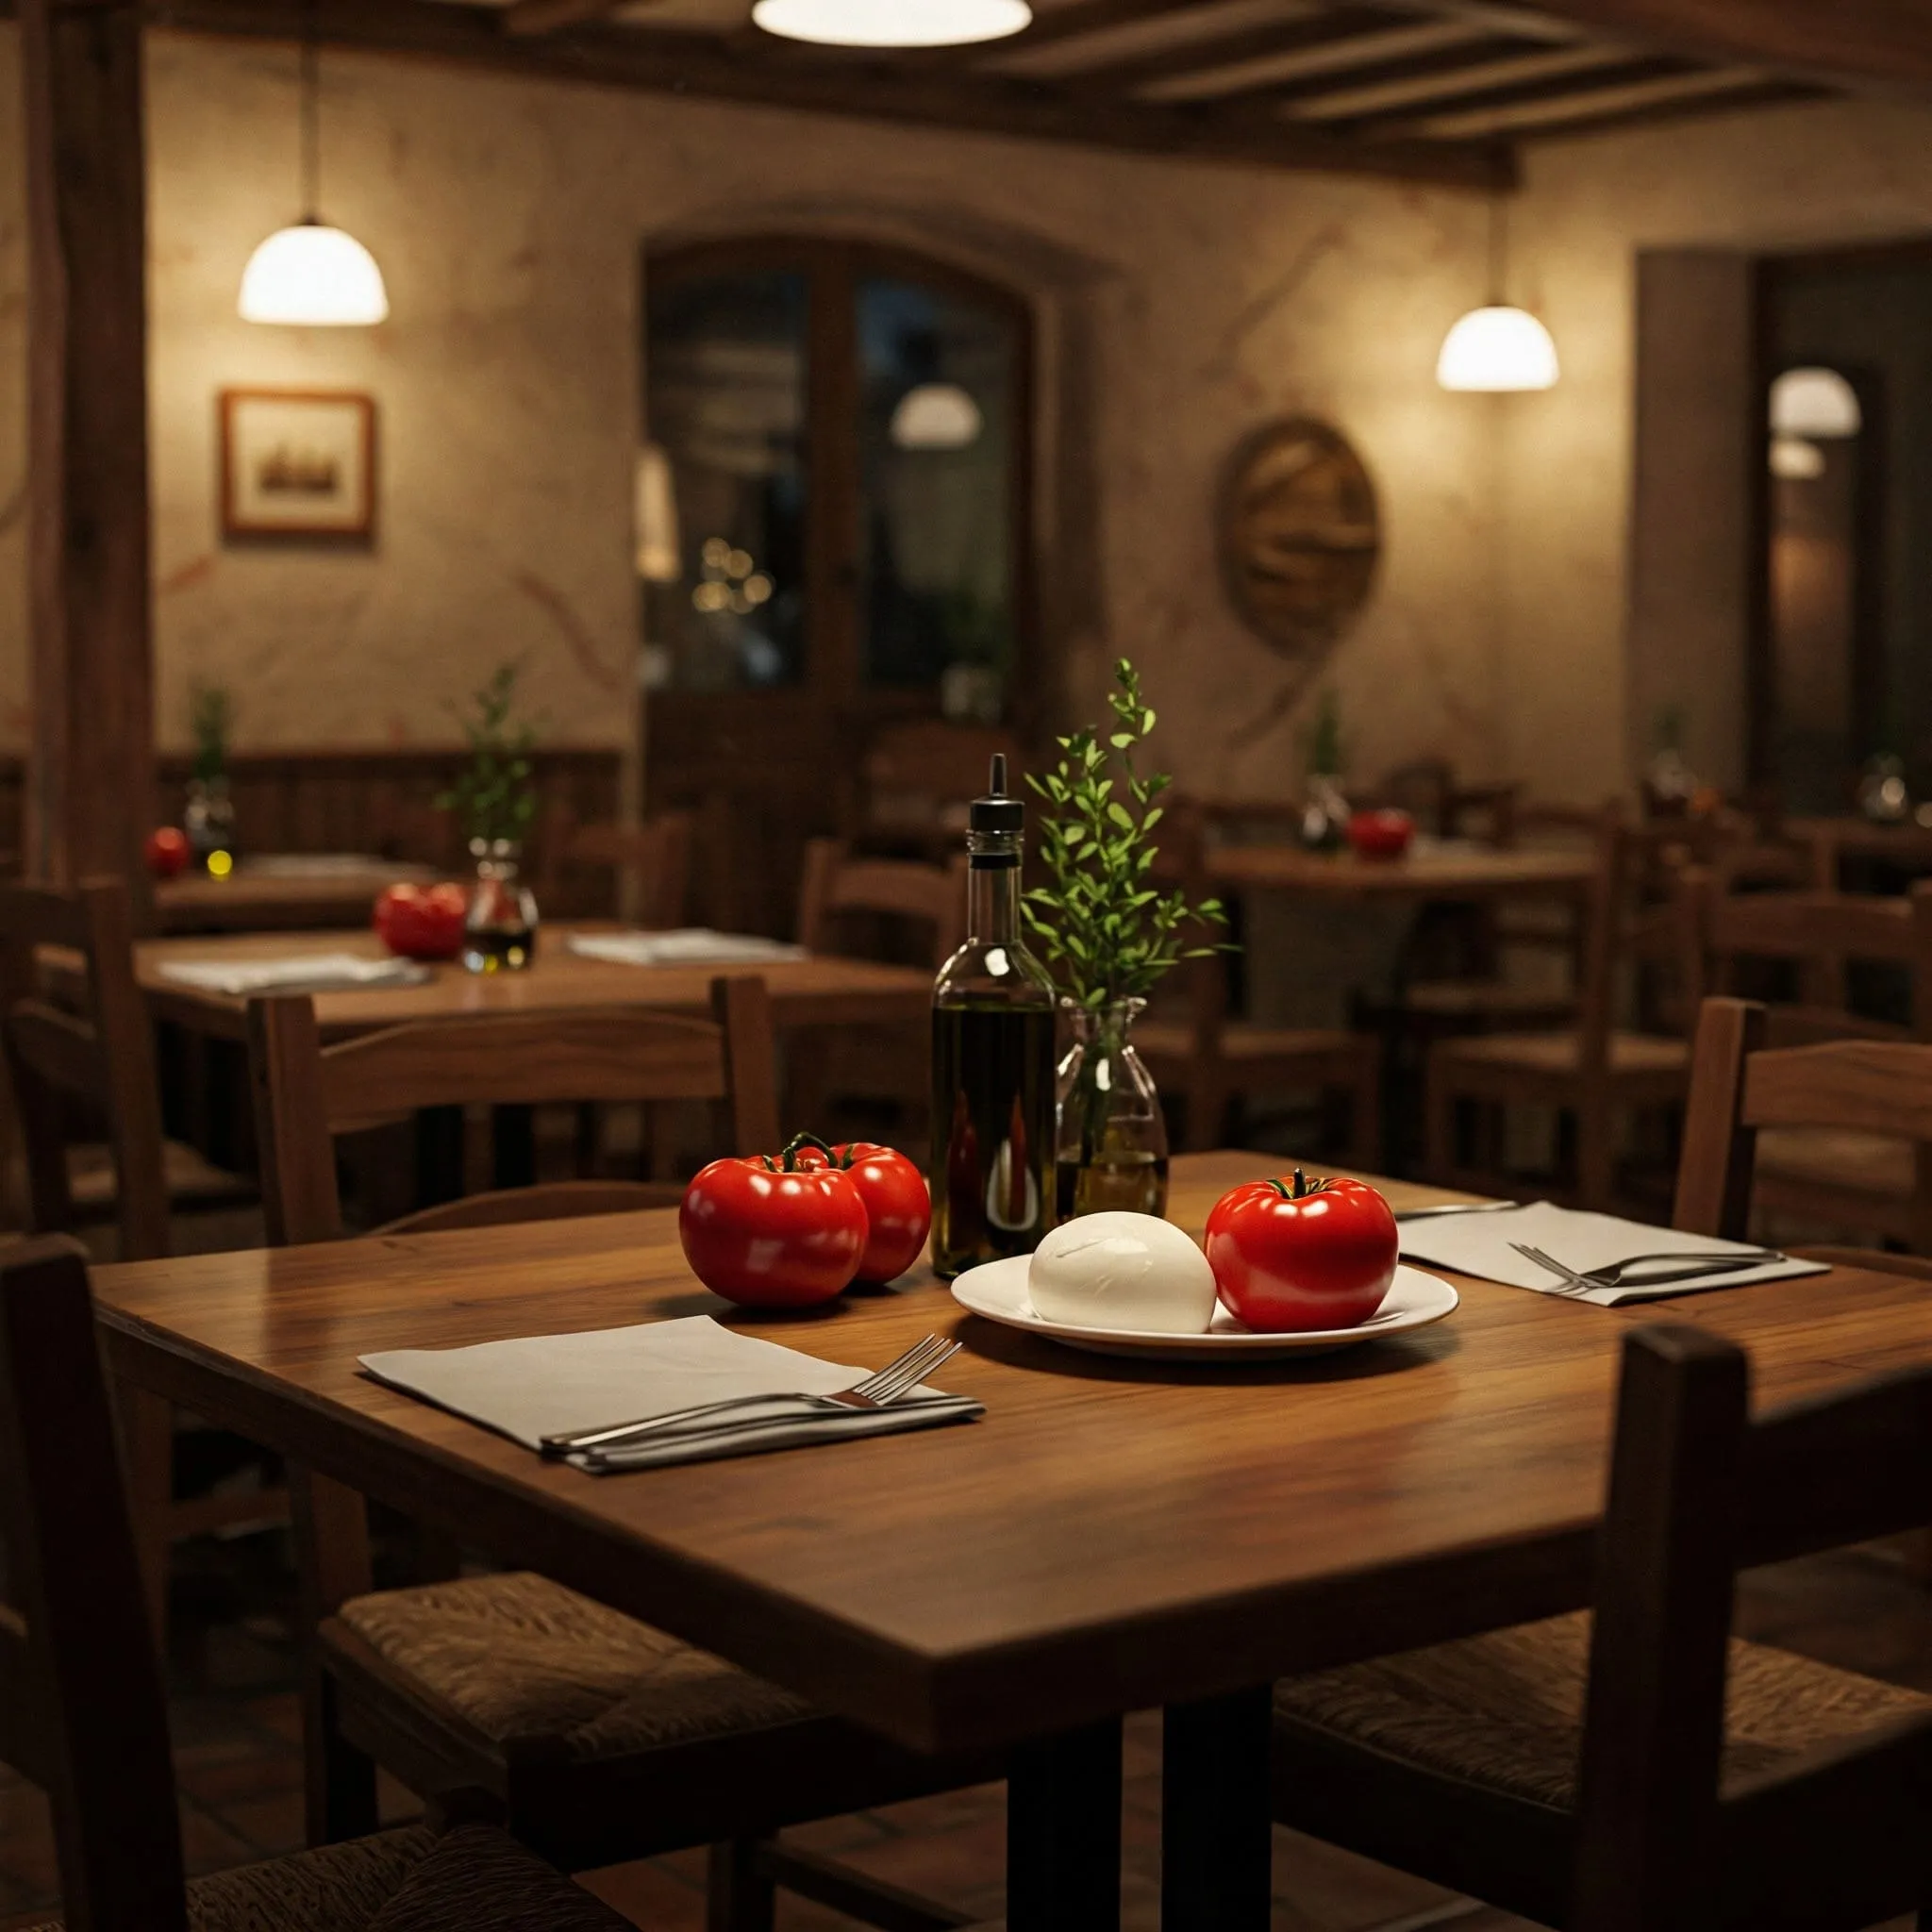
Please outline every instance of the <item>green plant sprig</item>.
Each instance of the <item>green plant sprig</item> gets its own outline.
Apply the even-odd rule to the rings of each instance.
[[[190,688],[190,727],[195,747],[192,775],[206,785],[225,776],[229,743],[236,711],[232,691],[225,684],[196,681]]]
[[[512,727],[510,723],[520,665],[506,661],[472,696],[472,715],[455,711],[471,751],[470,766],[434,801],[439,808],[458,813],[467,840],[475,843],[521,842],[535,819],[538,804],[530,757],[537,734],[528,722]]]
[[[1225,908],[1214,898],[1191,906],[1180,891],[1164,891],[1151,879],[1159,849],[1150,835],[1165,814],[1158,800],[1173,782],[1166,774],[1139,774],[1134,754],[1155,727],[1156,714],[1143,701],[1138,674],[1129,660],[1122,658],[1108,700],[1115,723],[1104,747],[1091,727],[1057,740],[1063,755],[1055,773],[1027,781],[1052,808],[1041,820],[1041,853],[1049,882],[1024,893],[1022,913],[1067,997],[1095,1014],[1124,999],[1142,997],[1179,961],[1224,949],[1220,945],[1187,945],[1184,929],[1191,924],[1225,924]]]

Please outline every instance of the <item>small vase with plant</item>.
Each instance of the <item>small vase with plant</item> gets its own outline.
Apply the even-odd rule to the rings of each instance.
[[[435,803],[458,815],[477,872],[466,918],[462,961],[474,973],[525,970],[534,960],[539,917],[535,897],[519,874],[524,841],[536,815],[537,798],[531,758],[536,729],[527,722],[512,723],[519,665],[503,663],[473,695],[470,713],[457,713],[470,749],[469,764]]]
[[[1062,757],[1054,773],[1027,780],[1051,808],[1041,823],[1041,852],[1048,881],[1024,894],[1024,918],[1062,991],[1061,1005],[1075,1038],[1058,1073],[1057,1218],[1117,1208],[1158,1215],[1166,1200],[1168,1146],[1158,1096],[1130,1041],[1131,1027],[1155,986],[1176,964],[1221,949],[1189,941],[1202,927],[1224,924],[1224,908],[1212,898],[1193,904],[1154,875],[1160,849],[1152,835],[1165,814],[1158,801],[1173,782],[1165,774],[1140,774],[1135,756],[1157,722],[1130,661],[1120,660],[1109,700],[1114,724],[1104,742],[1091,727],[1058,740]]]
[[[225,684],[196,681],[190,688],[189,726],[194,747],[183,826],[193,863],[212,875],[225,876],[232,871],[236,856],[235,821],[228,769],[228,754],[235,714],[232,693]]]
[[[1304,738],[1305,794],[1299,839],[1305,847],[1318,851],[1337,851],[1344,844],[1351,812],[1341,783],[1345,766],[1345,751],[1339,695],[1333,686],[1325,686],[1318,695],[1315,711]]]

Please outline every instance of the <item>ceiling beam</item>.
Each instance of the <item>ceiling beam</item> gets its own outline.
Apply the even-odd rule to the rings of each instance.
[[[1433,102],[1456,101],[1529,83],[1557,79],[1629,63],[1637,55],[1612,43],[1587,43],[1524,52],[1438,68],[1434,71],[1336,89],[1303,96],[1285,105],[1283,111],[1295,120],[1335,122],[1379,114]]]
[[[551,79],[686,94],[895,124],[1073,143],[1169,158],[1295,171],[1359,175],[1481,192],[1513,184],[1514,158],[1500,145],[1437,146],[1389,139],[1362,142],[1286,125],[1270,111],[1223,107],[1195,112],[1090,98],[1000,77],[905,70],[811,50],[772,59],[704,34],[589,25],[552,35],[517,37],[503,32],[496,9],[420,0],[313,0],[312,8],[299,0],[154,0],[148,18],[158,25],[218,34],[292,39],[309,19],[325,44],[453,61]]]
[[[1219,56],[1224,48],[1272,44],[1278,36],[1325,27],[1332,9],[1310,0],[1204,0],[1202,5],[1152,14],[1134,21],[1039,43],[1024,34],[1003,47],[988,50],[973,64],[979,69],[1051,80],[1099,75],[1109,82],[1146,71],[1170,72],[1175,65]]]
[[[1385,27],[1185,72],[1142,87],[1137,97],[1148,102],[1193,102],[1391,63],[1411,57],[1480,42],[1488,37],[1482,28],[1457,22],[1437,20]]]
[[[1585,27],[1692,58],[1769,67],[1815,81],[1835,81],[1932,96],[1932,8],[1923,0],[1538,0],[1542,10]]]
[[[625,4],[626,0],[512,0],[502,10],[502,30],[513,36],[541,35],[608,17]]]
[[[1755,69],[1732,68],[1674,74],[1605,86],[1582,86],[1507,105],[1452,110],[1400,124],[1391,133],[1452,141],[1549,132],[1569,122],[1602,122],[1664,107],[1708,106],[1729,96],[1758,92],[1776,78]]]

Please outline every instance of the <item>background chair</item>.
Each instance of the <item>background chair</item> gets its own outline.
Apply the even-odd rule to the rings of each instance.
[[[1736,1572],[1750,1565],[1923,1525],[1932,1514],[1932,1369],[1921,1368],[1749,1421],[1747,1359],[1736,1346],[1699,1327],[1655,1325],[1626,1336],[1593,1615],[1566,1617],[1281,1683],[1275,1695],[1275,1815],[1281,1822],[1546,1924],[1591,1932],[1798,1926],[1851,1932],[1925,1907],[1932,1898],[1932,1840],[1923,1815],[1932,1767],[1932,1698],[1729,1637]]]
[[[554,904],[599,903],[646,929],[676,929],[687,924],[695,814],[686,809],[655,813],[641,823],[578,823],[559,811],[545,841],[552,870],[546,880],[546,891]],[[601,888],[591,891],[577,883],[577,875],[589,873],[601,874]]]
[[[1825,892],[1725,893],[1713,874],[1700,870],[1686,874],[1682,890],[1688,981],[1697,993],[1738,994],[1764,983],[1765,968],[1782,966],[1795,983],[1796,997],[1770,1002],[1754,1024],[1754,1045],[1788,1046],[1852,1037],[1881,1041],[1924,1038],[1932,1021],[1932,884],[1923,884],[1906,898]],[[1880,1120],[1865,1130],[1819,1124],[1766,1124],[1754,1148],[1755,1200],[1757,1210],[1800,1217],[1808,1224],[1901,1242],[1925,1253],[1931,1212],[1923,1201],[1923,1178],[1911,1144]],[[1879,1018],[1851,1008],[1847,969],[1890,967],[1909,1017]]]
[[[482,1932],[625,1932],[625,1922],[497,1832],[470,1823],[439,1837],[420,1827],[394,1831],[186,1883],[166,1711],[116,1449],[83,1254],[72,1241],[47,1239],[16,1249],[0,1263],[0,1530],[8,1552],[14,1606],[0,1605],[0,1756],[49,1794],[66,1924],[82,1932],[188,1932],[188,1927],[259,1927],[264,1932],[369,1932],[459,1923]]]
[[[125,888],[119,880],[92,880],[72,893],[18,885],[0,885],[0,1026],[25,1180],[24,1219],[31,1234],[73,1233],[107,1212],[114,1224],[120,1259],[151,1259],[170,1253],[171,1216],[177,1208],[233,1204],[252,1191],[241,1178],[211,1168],[188,1147],[163,1139],[151,1021],[134,974],[130,908]],[[171,1544],[187,1536],[285,1522],[288,1500],[277,1485],[175,1497],[176,1418],[164,1400],[129,1389],[120,1402],[135,1528],[152,1624],[164,1648]],[[87,972],[83,1009],[58,1008],[42,998],[37,954],[42,947],[65,947],[81,957]],[[91,1203],[76,1200],[75,1166],[101,1180]]]
[[[943,863],[963,848],[968,801],[983,792],[991,756],[1007,756],[1012,790],[1021,791],[1025,758],[1017,736],[1005,726],[974,724],[933,717],[883,722],[873,732],[859,765],[858,785],[841,799],[839,823],[853,843],[870,851]]]
[[[1504,1119],[1508,1109],[1538,1106],[1568,1116],[1574,1125],[1574,1178],[1543,1185],[1549,1195],[1592,1208],[1607,1208],[1618,1195],[1616,1132],[1622,1120],[1640,1109],[1668,1108],[1683,1098],[1690,1057],[1685,1040],[1620,1026],[1620,969],[1646,955],[1674,966],[1681,949],[1675,904],[1640,899],[1639,863],[1650,851],[1647,835],[1610,820],[1598,832],[1598,859],[1587,914],[1584,964],[1576,1024],[1561,1031],[1507,1033],[1440,1041],[1429,1054],[1426,1080],[1426,1163],[1432,1179],[1473,1191],[1505,1192],[1512,1183],[1503,1155]],[[1465,1106],[1478,1111],[1482,1150],[1472,1159],[1460,1152],[1458,1113]]]
[[[1344,1154],[1351,1165],[1373,1172],[1381,1166],[1379,1052],[1374,1037],[1335,1028],[1279,1028],[1260,1025],[1231,1016],[1226,954],[1218,951],[1179,962],[1149,1014],[1133,1028],[1133,1041],[1165,1103],[1180,1101],[1185,1124],[1178,1143],[1191,1152],[1238,1142],[1242,1130],[1231,1114],[1241,1104],[1267,1095],[1311,1091],[1342,1100],[1350,1116]],[[1164,885],[1178,886],[1192,905],[1211,898],[1205,855],[1203,816],[1184,800],[1169,808],[1156,874]],[[1218,927],[1205,927],[1194,941],[1211,946],[1223,937]]]
[[[880,958],[939,970],[964,939],[967,889],[962,857],[948,865],[855,855],[845,841],[820,838],[808,842],[801,883],[797,941],[815,954]],[[832,1121],[832,1109],[853,1113],[865,1138],[886,1138],[924,1159],[931,1094],[930,1036],[924,1023],[890,1026],[841,1025],[789,1028],[786,1036],[788,1089],[792,1119],[831,1140],[848,1138]]]
[[[338,1484],[292,1470],[309,1662],[304,1707],[311,1839],[321,1843],[372,1827],[377,1761],[428,1798],[450,1790],[482,1790],[503,1807],[509,1830],[567,1869],[584,1869],[698,1843],[713,1842],[711,1920],[718,1932],[770,1932],[774,1882],[892,1926],[916,1924],[924,1905],[766,1840],[783,1825],[983,1780],[998,1769],[923,1760],[823,1715],[732,1666],[531,1573],[471,1575],[412,1589],[374,1591],[363,1499]],[[712,1098],[730,1114],[729,1146],[753,1153],[777,1145],[769,1003],[758,978],[714,980],[711,1022],[627,1009],[547,1018],[417,1024],[323,1049],[308,998],[251,1001],[248,1021],[271,1240],[284,1243],[335,1239],[342,1232],[330,1133],[358,1121],[431,1105]],[[553,1214],[583,1195],[568,1187],[505,1191],[413,1218],[409,1227],[498,1224]],[[620,1204],[612,1188],[595,1205]]]

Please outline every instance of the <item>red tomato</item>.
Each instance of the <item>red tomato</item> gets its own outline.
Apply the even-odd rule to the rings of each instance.
[[[1261,1332],[1296,1332],[1353,1327],[1374,1314],[1392,1281],[1400,1247],[1397,1225],[1384,1196],[1365,1183],[1341,1177],[1307,1183],[1298,1169],[1291,1183],[1271,1179],[1241,1184],[1220,1198],[1207,1221],[1205,1247],[1223,1305],[1249,1327]]]
[[[908,1269],[924,1248],[931,1219],[930,1194],[924,1175],[911,1160],[896,1150],[871,1142],[843,1143],[832,1149],[833,1164],[844,1172],[856,1187],[867,1211],[870,1234],[856,1279],[883,1285]]]
[[[731,1158],[711,1162],[693,1178],[680,1206],[679,1232],[686,1257],[701,1281],[717,1294],[748,1307],[804,1308],[833,1299],[852,1282],[867,1247],[869,1226],[865,1206],[852,1178],[817,1158],[807,1164],[790,1148],[784,1157]]]
[[[160,826],[149,834],[144,846],[145,862],[151,874],[158,878],[174,878],[185,871],[192,856],[190,843],[184,832],[175,826]]]
[[[453,958],[461,950],[468,902],[462,888],[451,882],[425,887],[410,883],[398,883],[386,888],[375,901],[373,922],[376,934],[390,951],[401,957],[421,959]]]
[[[1395,858],[1404,856],[1412,841],[1415,830],[1414,819],[1407,813],[1394,808],[1356,811],[1348,822],[1347,834],[1350,844],[1359,857],[1365,858]]]

